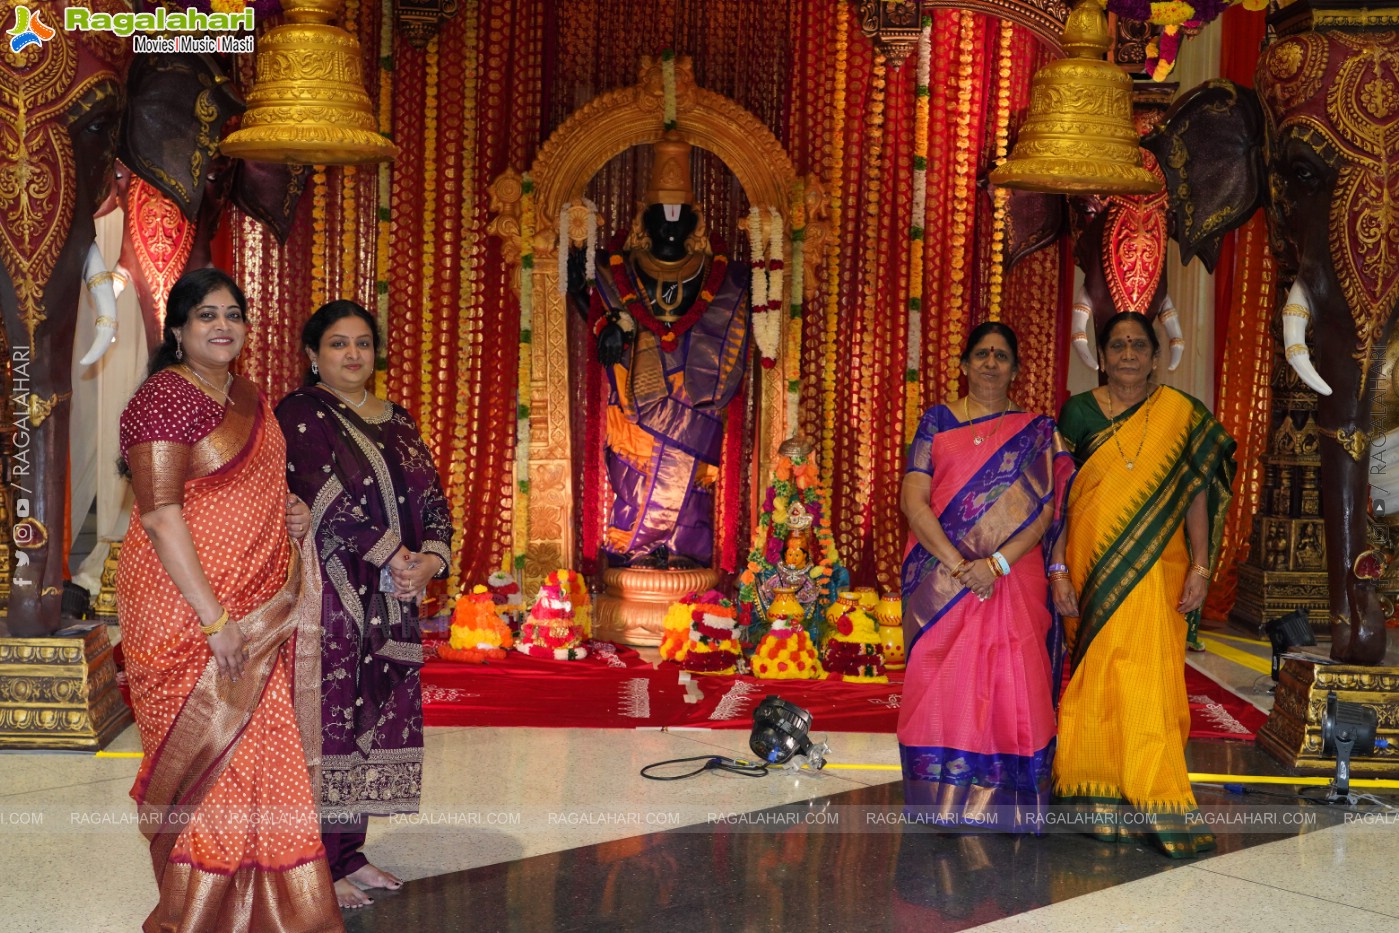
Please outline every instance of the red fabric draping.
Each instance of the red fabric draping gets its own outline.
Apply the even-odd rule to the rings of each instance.
[[[1268,440],[1273,360],[1271,321],[1276,300],[1276,282],[1264,216],[1260,210],[1245,226],[1225,237],[1215,275],[1215,369],[1217,392],[1215,411],[1222,425],[1237,440],[1239,471],[1232,508],[1226,520],[1221,553],[1215,577],[1203,612],[1208,618],[1227,618],[1237,593],[1237,564],[1248,557],[1250,531],[1261,498],[1262,462]],[[1250,87],[1265,29],[1265,17],[1234,6],[1222,16],[1221,76]]]

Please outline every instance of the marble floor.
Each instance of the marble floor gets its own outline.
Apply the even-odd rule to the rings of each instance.
[[[351,933],[430,931],[775,931],[850,930],[1203,931],[1207,933],[1399,930],[1399,907],[1388,892],[1399,878],[1399,837],[1379,803],[1347,808],[1299,804],[1289,787],[1270,787],[1276,798],[1198,785],[1201,807],[1222,814],[1216,854],[1176,863],[1141,845],[1104,845],[1077,833],[1029,837],[932,833],[885,819],[901,810],[897,746],[891,735],[832,734],[826,770],[780,770],[760,779],[713,771],[673,783],[644,780],[641,767],[665,759],[748,754],[746,732],[430,728],[426,737],[425,794],[418,819],[372,820],[367,849],[375,862],[409,880],[400,892],[374,892],[375,905],[345,914]],[[0,933],[136,931],[155,900],[150,866],[128,794],[140,755],[135,730],[129,728],[103,753],[3,752],[0,760]],[[1212,651],[1188,660],[1261,708],[1268,709],[1265,647],[1231,632],[1213,631],[1207,639]],[[1187,753],[1192,772],[1277,775],[1277,766],[1246,743],[1192,742]]]

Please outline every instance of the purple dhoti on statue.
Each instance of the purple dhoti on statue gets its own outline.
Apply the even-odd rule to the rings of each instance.
[[[713,557],[713,484],[718,474],[724,434],[724,410],[741,385],[746,363],[749,331],[747,269],[731,264],[722,283],[697,320],[680,335],[674,350],[666,351],[655,333],[640,326],[621,363],[607,368],[610,385],[606,440],[607,473],[615,496],[603,546],[609,554],[631,561],[646,556],[663,546],[671,553],[708,567]],[[597,284],[604,304],[616,310],[626,307],[610,277],[602,275]]]

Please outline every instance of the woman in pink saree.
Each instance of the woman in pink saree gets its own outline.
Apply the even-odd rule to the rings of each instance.
[[[974,825],[1007,831],[1033,831],[1050,798],[1055,736],[1055,686],[1062,661],[1062,629],[1051,609],[1046,574],[1051,546],[1062,527],[1061,504],[1073,469],[1048,417],[1015,410],[1007,391],[1018,369],[1018,346],[1013,330],[989,321],[973,330],[961,359],[969,394],[927,410],[912,443],[900,501],[912,529],[902,571],[903,619],[908,662],[898,728],[906,801],[919,820],[938,825]]]

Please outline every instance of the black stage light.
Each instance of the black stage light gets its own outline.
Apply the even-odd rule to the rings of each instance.
[[[1289,613],[1266,623],[1263,628],[1272,646],[1271,675],[1273,681],[1278,681],[1281,655],[1295,646],[1309,646],[1316,645],[1315,635],[1306,612],[1301,609],[1296,609]]]
[[[809,712],[774,695],[768,695],[753,712],[754,726],[750,736],[750,748],[760,759],[770,764],[781,764],[798,754],[807,754],[813,748],[809,733],[813,719]]]
[[[1327,705],[1322,724],[1322,754],[1337,758],[1336,775],[1328,795],[1328,801],[1344,797],[1355,803],[1350,794],[1350,760],[1352,756],[1365,757],[1373,755],[1376,746],[1377,714],[1374,708],[1362,704],[1339,701],[1335,692],[1327,693]]]

